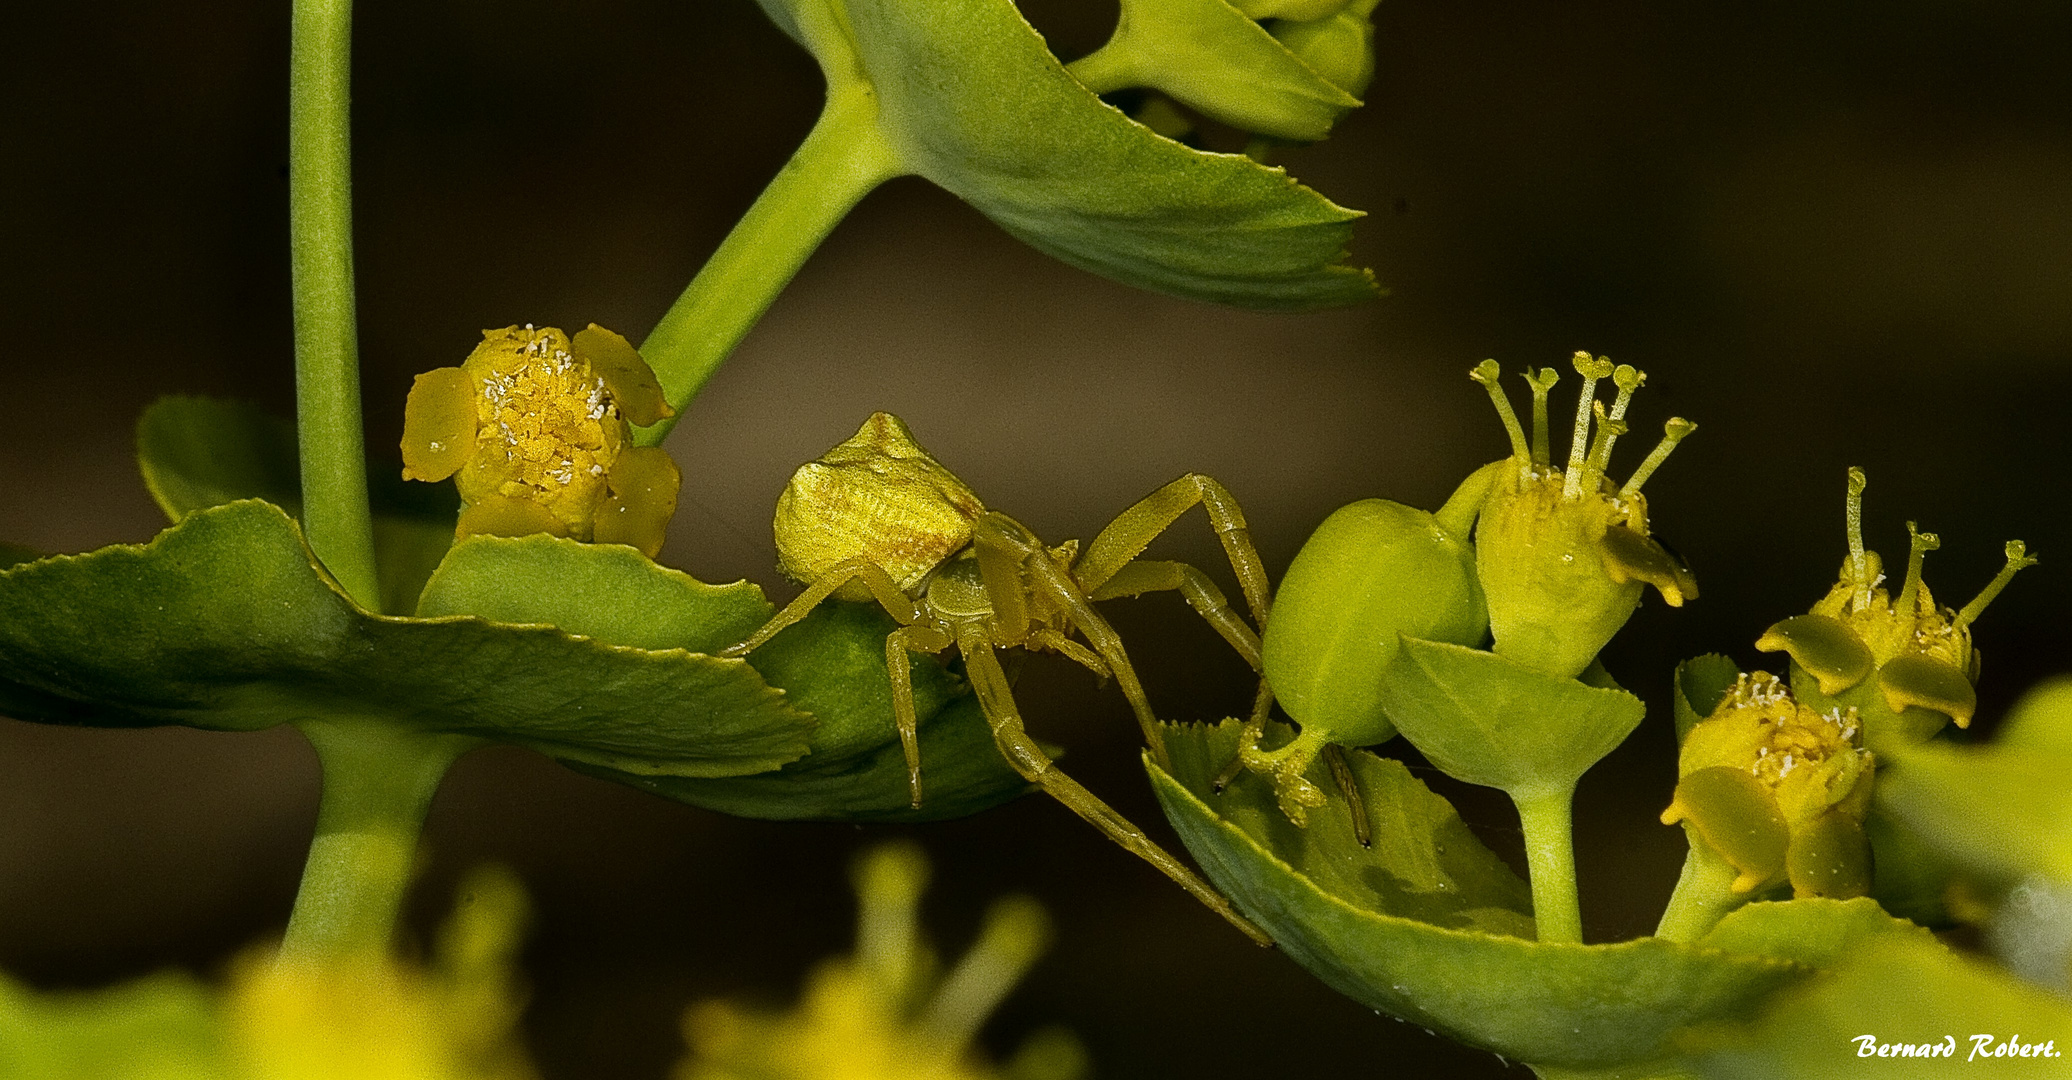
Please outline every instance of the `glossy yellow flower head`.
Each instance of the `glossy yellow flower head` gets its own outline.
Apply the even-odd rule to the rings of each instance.
[[[1766,672],[1743,674],[1709,717],[1691,728],[1680,753],[1678,789],[1662,819],[1665,824],[1684,823],[1740,872],[1732,887],[1742,894],[1790,880],[1797,896],[1851,897],[1865,894],[1869,886],[1869,848],[1861,825],[1872,791],[1873,755],[1862,749],[1862,727],[1854,710],[1835,707],[1822,712],[1797,701],[1783,681]]]
[[[1513,456],[1483,469],[1488,485],[1475,530],[1477,573],[1486,598],[1495,653],[1562,678],[1584,670],[1637,607],[1644,585],[1654,585],[1665,601],[1675,607],[1698,594],[1691,572],[1649,535],[1647,506],[1640,487],[1696,425],[1675,417],[1667,422],[1664,438],[1622,486],[1612,483],[1606,472],[1615,442],[1628,428],[1623,416],[1646,375],[1631,367],[1578,352],[1573,362],[1583,381],[1566,468],[1552,465],[1547,398],[1559,375],[1551,368],[1526,375],[1533,392],[1534,422],[1531,444],[1498,383],[1499,367],[1489,360],[1470,374],[1488,390],[1511,439]],[[1595,397],[1597,383],[1609,377],[1619,390],[1609,409]]]
[[[1772,626],[1757,642],[1757,648],[1791,655],[1793,692],[1810,704],[1854,708],[1862,717],[1874,750],[1887,740],[1916,741],[1932,736],[1948,721],[1967,727],[1975,709],[1979,656],[1972,644],[1970,625],[2019,570],[2036,562],[2019,540],[2008,543],[2003,571],[1970,603],[1960,610],[1939,606],[1922,577],[1923,556],[1941,545],[1938,537],[1908,525],[1911,541],[1906,577],[1896,596],[1886,589],[1882,560],[1864,547],[1861,532],[1861,498],[1867,482],[1861,469],[1850,469],[1847,504],[1849,551],[1836,586],[1806,614],[1788,618]]]
[[[858,866],[859,936],[857,955],[825,964],[811,976],[796,1010],[775,1014],[720,1001],[698,1004],[686,1015],[685,1032],[693,1054],[677,1071],[675,1080],[992,1080],[1000,1075],[973,1046],[978,1029],[1044,949],[1048,921],[1034,901],[1018,898],[1001,902],[990,912],[974,946],[947,974],[938,976],[935,958],[922,939],[915,914],[928,869],[918,850],[908,846],[890,846],[868,853]],[[1069,1034],[1054,1030],[1031,1037],[1004,1072],[1020,1080],[1080,1080],[1086,1073],[1085,1054]]]
[[[513,536],[543,532],[585,541],[629,544],[652,556],[658,552],[674,507],[681,475],[663,450],[630,446],[632,425],[649,425],[671,414],[653,373],[625,339],[593,324],[570,340],[561,330],[528,325],[485,331],[483,341],[458,368],[443,368],[418,376],[407,403],[402,447],[405,479],[433,481],[454,477],[463,503],[456,533]]]
[[[812,583],[847,561],[863,559],[879,564],[901,590],[912,594],[945,559],[971,542],[973,521],[986,511],[976,494],[914,441],[908,427],[895,416],[881,412],[871,415],[854,436],[797,470],[778,500],[773,530],[783,572],[795,580]],[[834,595],[857,601],[870,599],[865,585],[852,581]]]

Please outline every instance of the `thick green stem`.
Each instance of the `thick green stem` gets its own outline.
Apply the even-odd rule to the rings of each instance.
[[[349,99],[351,0],[294,0],[291,36],[289,174],[291,260],[304,530],[312,550],[347,594],[365,609],[380,610],[367,492],[357,357],[351,224]]]
[[[1512,794],[1520,815],[1525,844],[1538,937],[1541,942],[1579,943],[1582,939],[1572,835],[1573,785],[1544,792]]]
[[[860,81],[831,88],[826,107],[809,135],[641,345],[639,350],[657,374],[665,396],[679,415],[835,226],[869,190],[905,171],[877,125],[877,95]],[[674,423],[673,417],[636,432],[636,442],[645,446],[658,445]]]
[[[300,726],[317,751],[324,776],[317,826],[281,953],[283,960],[325,960],[358,955],[379,955],[388,948],[411,876],[420,830],[432,796],[451,763],[480,740],[407,731],[376,720],[359,723],[309,722]]]
[[[1700,839],[1694,836],[1677,885],[1658,925],[1654,936],[1677,942],[1691,942],[1709,932],[1726,915],[1746,902],[1751,894],[1734,892],[1731,885],[1739,876],[1739,871]]]
[[[1144,85],[1126,36],[1126,27],[1119,27],[1117,33],[1101,48],[1067,65],[1066,71],[1089,90],[1098,96],[1126,88]]]

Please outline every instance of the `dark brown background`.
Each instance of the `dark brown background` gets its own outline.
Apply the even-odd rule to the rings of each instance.
[[[1697,568],[1706,596],[1681,613],[1648,603],[1605,659],[1655,710],[1642,732],[1584,781],[1579,835],[1587,932],[1596,941],[1645,932],[1673,880],[1682,840],[1653,821],[1673,782],[1662,690],[1678,657],[1723,649],[1749,663],[1762,626],[1815,600],[1840,561],[1843,468],[1868,467],[1871,545],[1898,554],[1909,516],[1944,536],[1929,582],[1959,604],[1994,572],[2012,535],[2044,554],[1980,626],[1988,716],[2035,679],[2064,667],[2068,357],[2072,340],[2072,11],[2040,0],[1799,4],[1389,3],[1377,12],[1380,77],[1336,138],[1288,157],[1295,174],[1368,217],[1354,249],[1395,293],[1360,309],[1289,317],[1232,312],[1146,295],[1046,261],[920,180],[889,184],[842,226],[694,406],[669,444],[687,479],[666,560],[710,578],[774,581],[766,515],[789,470],[889,408],[985,497],[1050,537],[1086,536],[1142,493],[1190,468],[1220,476],[1242,500],[1276,572],[1331,507],[1372,494],[1429,506],[1505,443],[1467,367],[1491,355],[1513,370],[1587,348],[1648,369],[1637,429],[1677,412],[1705,425],[1649,487],[1658,530]],[[640,336],[810,125],[819,98],[816,69],[744,0],[363,3],[356,54],[359,265],[370,432],[392,444],[411,374],[458,360],[485,325],[600,322]],[[0,412],[0,536],[59,552],[147,538],[161,523],[128,458],[135,415],[173,390],[291,403],[283,183],[285,3],[30,5],[10,14],[11,62],[0,70],[0,302],[8,318]],[[464,760],[432,808],[419,926],[437,914],[458,869],[487,858],[514,864],[537,896],[531,1036],[550,1077],[659,1077],[684,1003],[714,993],[787,1000],[806,966],[848,943],[847,857],[885,830],[741,822],[646,798],[510,750]],[[206,970],[284,921],[314,813],[315,763],[298,736],[60,730],[0,721],[0,966],[46,985],[89,985],[177,963]],[[1053,804],[1033,798],[965,821],[911,830],[937,860],[931,924],[957,950],[990,896],[1032,891],[1058,916],[1061,942],[987,1033],[1001,1046],[1052,1020],[1081,1033],[1103,1076],[1506,1075],[1496,1060],[1367,1013],[1236,934]],[[1072,746],[1070,768],[1142,822],[1154,819],[1119,696],[1064,665],[1035,662],[1021,685],[1043,735]],[[1114,608],[1164,715],[1205,719],[1241,709],[1248,682],[1221,645],[1168,598]],[[1066,57],[1099,44],[1113,6],[1031,0],[1030,13]],[[1515,819],[1503,800],[1438,780],[1494,845],[1516,853]],[[1189,521],[1168,550],[1211,563],[1207,529]]]

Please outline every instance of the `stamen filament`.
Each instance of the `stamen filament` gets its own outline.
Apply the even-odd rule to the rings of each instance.
[[[1600,420],[1601,448],[1591,456],[1600,474],[1608,468],[1610,455],[1618,438],[1630,429],[1622,422],[1635,391],[1645,383],[1646,375],[1630,365],[1618,365],[1612,377],[1619,391],[1608,415],[1609,424]]]
[[[1666,460],[1681,441],[1696,430],[1699,425],[1679,417],[1673,417],[1665,423],[1663,438],[1637,468],[1619,491],[1620,499],[1628,499],[1638,494],[1643,484]]]
[[[1918,532],[1916,522],[1908,521],[1907,526],[1910,536],[1910,551],[1908,568],[1903,588],[1894,606],[1896,614],[1904,618],[1913,618],[1917,602],[1925,553],[1940,548],[1940,540],[1938,534]]]
[[[1607,413],[1600,402],[1594,406],[1598,428],[1595,444],[1591,450],[1588,465],[1594,475],[1601,475],[1606,471],[1613,446],[1618,438],[1629,430],[1625,421]]]
[[[1593,360],[1587,352],[1577,351],[1571,360],[1584,381],[1579,395],[1574,429],[1563,488],[1563,499],[1573,499],[1579,496],[1582,490],[1583,473],[1588,461],[1587,449],[1597,381],[1613,373],[1613,369],[1608,359],[1600,357]]]
[[[1537,377],[1529,368],[1524,377],[1533,391],[1532,461],[1537,465],[1545,466],[1550,464],[1548,400],[1550,391],[1559,379],[1559,373],[1556,369],[1549,367],[1538,370]]]
[[[1499,414],[1510,440],[1514,457],[1528,461],[1530,453],[1522,427],[1507,397],[1500,386],[1500,367],[1495,360],[1490,359],[1483,362],[1470,372],[1470,377],[1484,386]]]
[[[1852,610],[1860,610],[1869,604],[1872,585],[1862,535],[1862,495],[1867,485],[1867,476],[1861,468],[1852,466],[1847,473],[1846,525],[1849,548],[1849,565],[1851,579],[1855,586],[1851,604]]]
[[[2017,540],[2007,542],[2005,549],[2007,561],[1997,576],[1969,603],[1957,615],[1954,625],[1959,629],[1965,628],[1979,616],[2019,570],[2036,564],[2037,558],[2027,555],[2024,542]]]

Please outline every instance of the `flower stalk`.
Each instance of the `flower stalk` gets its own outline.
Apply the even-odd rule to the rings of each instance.
[[[352,242],[349,105],[351,1],[347,0],[294,0],[292,14],[290,77],[289,201],[299,449],[303,502],[303,529],[312,550],[346,594],[367,611],[381,610],[366,480],[357,353]]]
[[[286,962],[386,955],[414,866],[419,835],[431,799],[452,761],[481,742],[475,738],[408,731],[386,722],[309,721],[298,725],[317,751],[324,778],[316,830],[280,956]]]
[[[874,187],[906,171],[876,125],[878,100],[867,83],[832,83],[824,110],[812,131],[638,348],[658,376],[666,400],[677,414],[635,431],[638,446],[658,446],[691,400],[845,215]]]

